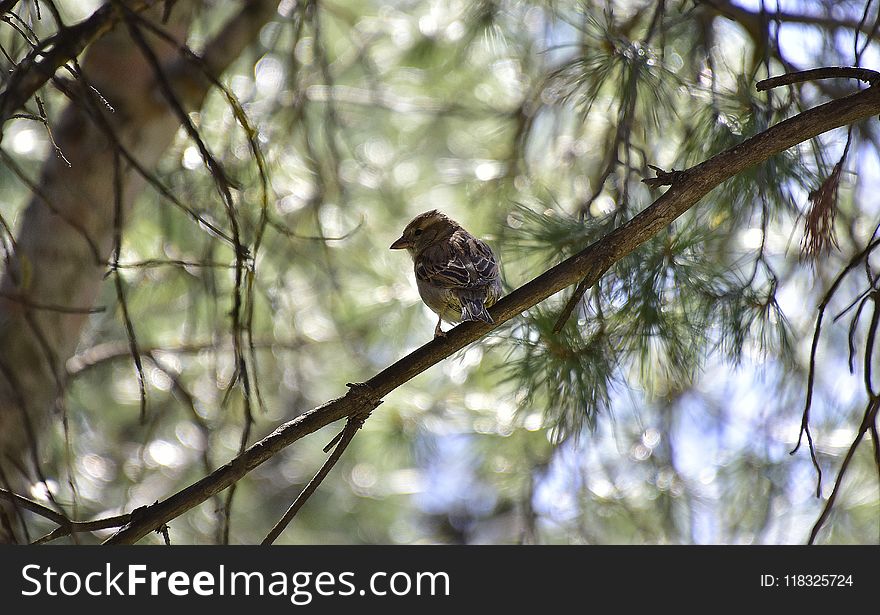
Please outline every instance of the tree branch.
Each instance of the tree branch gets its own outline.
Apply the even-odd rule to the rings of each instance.
[[[778,87],[811,80],[817,80],[835,78],[853,78],[874,85],[880,81],[880,72],[860,67],[823,67],[821,68],[813,69],[789,73],[759,81],[756,85],[757,91],[764,91]]]
[[[2,125],[42,87],[53,77],[58,69],[66,63],[79,56],[88,45],[110,29],[119,18],[118,13],[110,4],[106,4],[95,11],[90,17],[75,25],[61,29],[53,36],[45,40],[31,51],[15,68],[9,77],[6,88],[0,95],[0,133],[2,133]],[[155,4],[155,0],[131,2],[129,8],[133,11],[142,11]]]
[[[844,477],[858,447],[866,432],[874,426],[880,406],[880,398],[872,397],[868,403],[859,429],[845,456],[840,468],[832,490],[819,517],[812,527],[807,543],[811,545],[815,543],[818,533],[830,515]]]
[[[337,420],[369,411],[386,395],[424,371],[561,290],[586,278],[588,286],[595,284],[604,272],[616,262],[631,253],[689,209],[714,188],[731,177],[801,142],[833,129],[880,114],[880,89],[870,88],[838,100],[832,101],[788,119],[690,169],[650,206],[603,238],[502,298],[490,311],[494,323],[466,322],[451,329],[446,336],[434,339],[380,372],[360,386],[351,388],[347,394],[313,409],[280,426],[276,430],[212,473],[164,500],[148,507],[107,540],[105,544],[132,544],[147,534],[233,484],[252,470],[297,440]]]
[[[831,17],[824,15],[813,15],[806,13],[798,13],[785,11],[769,10],[764,13],[753,12],[736,5],[728,0],[702,0],[701,4],[711,7],[718,13],[740,24],[747,29],[752,30],[758,28],[757,23],[762,20],[784,23],[802,24],[802,25],[835,30],[843,28],[853,30],[857,30],[868,36],[873,36],[873,29],[864,23],[845,17]]]
[[[131,519],[131,515],[127,514],[88,521],[73,521],[64,515],[35,501],[12,492],[7,489],[0,488],[0,500],[12,502],[17,506],[47,519],[57,524],[57,528],[48,534],[35,541],[35,544],[42,544],[75,533],[82,533],[122,526]]]

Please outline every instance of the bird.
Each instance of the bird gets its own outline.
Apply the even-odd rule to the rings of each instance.
[[[441,327],[443,320],[450,323],[470,321],[494,322],[487,309],[498,300],[502,292],[499,262],[492,250],[485,242],[472,235],[457,222],[436,209],[418,215],[408,223],[400,237],[390,245],[390,250],[406,249],[413,260],[415,277],[419,293],[424,303],[439,317],[434,333],[434,338],[446,336]]]

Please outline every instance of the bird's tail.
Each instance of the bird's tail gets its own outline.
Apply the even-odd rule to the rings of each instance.
[[[461,322],[472,321],[482,321],[490,324],[495,323],[481,300],[477,298],[462,301],[461,312]]]

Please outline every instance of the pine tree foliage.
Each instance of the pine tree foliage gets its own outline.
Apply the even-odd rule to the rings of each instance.
[[[802,111],[858,90],[856,80],[818,80],[757,92],[758,79],[809,68],[877,64],[877,6],[872,2],[729,2],[725,0],[421,1],[282,0],[272,18],[190,119],[201,143],[182,129],[120,229],[118,251],[73,358],[51,430],[42,438],[38,468],[27,467],[29,496],[79,518],[105,518],[165,498],[225,463],[280,423],[340,394],[430,340],[434,319],[418,298],[409,260],[387,248],[414,214],[438,207],[490,242],[501,258],[505,288],[510,291],[624,224],[663,193],[642,181],[664,171],[685,170]],[[574,288],[553,296],[389,395],[365,424],[339,462],[279,541],[305,543],[539,542],[544,543],[796,543],[808,540],[865,413],[865,366],[871,367],[876,314],[877,124],[869,121],[813,138],[729,179],[639,249],[614,264],[558,327]],[[236,485],[171,523],[171,542],[259,542],[322,464],[335,424],[274,457]],[[70,99],[50,81],[3,125],[0,146],[0,249],[7,259],[43,160],[55,154],[51,129]],[[876,410],[817,540],[832,543],[877,542]],[[90,17],[84,2],[6,2],[0,32],[4,74],[58,29],[50,3],[66,24]],[[236,11],[226,2],[203,2],[186,43],[199,53]],[[805,228],[823,219],[835,221],[823,253],[805,253]],[[15,530],[33,540],[53,529],[47,520],[27,514]],[[810,441],[799,431],[808,390]],[[104,530],[78,536],[85,543],[107,538]],[[825,312],[813,347],[819,307]]]

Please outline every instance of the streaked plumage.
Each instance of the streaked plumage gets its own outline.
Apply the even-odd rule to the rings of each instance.
[[[439,316],[434,337],[444,334],[440,326],[441,321],[453,322],[479,320],[490,323],[494,322],[486,309],[494,304],[501,295],[500,271],[497,259],[487,244],[469,233],[458,223],[436,210],[432,210],[416,217],[406,226],[401,237],[391,245],[391,249],[406,249],[413,259],[417,285],[420,295],[427,306]]]

